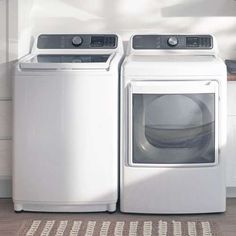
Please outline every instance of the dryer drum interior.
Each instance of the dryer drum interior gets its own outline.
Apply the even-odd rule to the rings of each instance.
[[[213,163],[215,160],[215,94],[208,93],[204,94],[197,94],[133,94],[132,100],[133,102],[132,116],[133,124],[133,149],[133,163],[166,164],[183,164],[206,163]]]

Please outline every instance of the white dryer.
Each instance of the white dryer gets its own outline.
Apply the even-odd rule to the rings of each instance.
[[[149,213],[196,213],[219,212],[225,211],[225,199],[226,201],[224,174],[224,161],[222,154],[226,141],[226,68],[224,62],[217,56],[215,39],[209,35],[154,35],[134,35],[130,41],[129,52],[122,65],[121,90],[121,154],[120,199],[122,212]]]
[[[19,61],[16,69],[14,81],[14,110],[13,197],[15,211],[55,211],[61,212],[114,211],[116,207],[118,187],[118,114],[119,68],[123,54],[122,40],[116,35],[109,34],[92,35],[88,34],[74,35],[59,35],[39,35],[36,39],[31,53]]]

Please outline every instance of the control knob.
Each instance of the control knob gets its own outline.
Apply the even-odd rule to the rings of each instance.
[[[72,44],[77,47],[81,45],[83,40],[82,39],[80,36],[76,36],[72,38]]]
[[[177,46],[178,42],[178,41],[177,37],[173,36],[170,37],[170,39],[169,37],[167,41],[168,45],[172,47]]]

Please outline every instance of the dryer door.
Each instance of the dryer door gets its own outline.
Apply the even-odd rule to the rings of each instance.
[[[218,161],[218,83],[213,81],[187,82],[152,82],[148,82],[133,82],[129,84],[128,91],[128,104],[129,148],[129,164],[135,166],[158,165],[178,166],[215,165]]]

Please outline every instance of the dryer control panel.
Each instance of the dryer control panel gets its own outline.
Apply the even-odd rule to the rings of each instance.
[[[118,39],[117,35],[111,34],[96,34],[92,35],[86,34],[74,34],[76,35],[68,34],[63,34],[65,35],[59,34],[43,34],[38,37],[37,48],[40,49],[77,49],[75,48],[82,49],[112,49],[117,48],[118,43]]]
[[[133,38],[132,45],[133,49],[139,50],[144,50],[148,49],[151,50],[158,49],[163,50],[169,49],[173,50],[177,49],[188,50],[188,49],[193,50],[193,49],[202,50],[206,49],[208,50],[213,48],[213,37],[210,35],[135,35]]]

